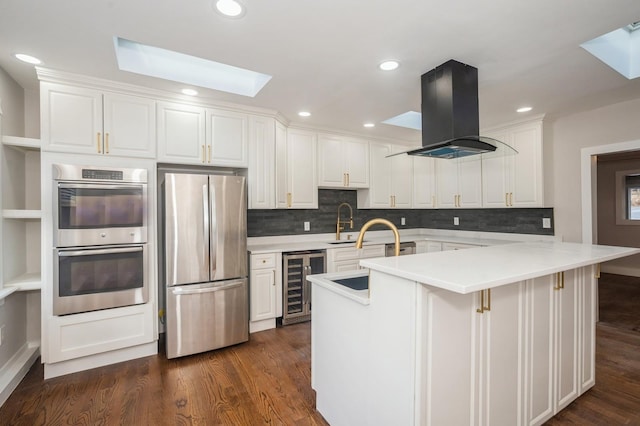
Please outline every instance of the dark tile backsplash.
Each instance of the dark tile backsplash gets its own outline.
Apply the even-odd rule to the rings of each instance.
[[[435,209],[431,210],[413,209],[357,209],[357,195],[355,190],[319,190],[319,209],[248,210],[248,236],[253,237],[281,235],[291,235],[309,233],[336,233],[337,207],[343,202],[347,202],[353,207],[354,231],[358,231],[369,219],[379,217],[390,219],[399,229],[424,228],[546,235],[554,235],[553,208],[466,209]],[[547,229],[542,227],[542,218],[551,218],[551,228]],[[342,218],[348,218],[348,208],[342,208]],[[304,232],[304,221],[310,222],[310,231]],[[453,217],[459,217],[459,226],[453,226]],[[373,226],[372,230],[388,229],[383,226]],[[400,225],[402,216],[407,221],[405,226]],[[347,229],[342,232],[350,232],[353,230]]]

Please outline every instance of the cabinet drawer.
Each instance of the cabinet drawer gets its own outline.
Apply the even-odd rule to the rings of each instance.
[[[329,249],[327,251],[327,257],[328,261],[334,262],[338,261],[358,259],[359,257],[359,250],[354,247],[341,247],[343,248]]]
[[[271,268],[269,269],[275,268],[276,264],[276,253],[268,253],[264,254],[251,255],[251,269],[264,269]]]
[[[360,255],[360,259],[379,257],[385,257],[385,245],[374,245],[372,246],[363,246]]]

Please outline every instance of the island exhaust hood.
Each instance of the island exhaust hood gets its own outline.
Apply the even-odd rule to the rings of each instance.
[[[405,152],[411,155],[450,159],[495,151],[500,142],[491,138],[479,136],[478,76],[476,68],[453,60],[449,61],[422,75],[421,79],[422,95],[422,147]]]

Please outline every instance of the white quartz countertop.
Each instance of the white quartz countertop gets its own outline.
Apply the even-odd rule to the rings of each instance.
[[[632,248],[549,241],[547,242],[528,242],[488,246],[462,250],[428,253],[405,256],[369,259],[360,260],[361,266],[421,283],[463,294],[525,280],[640,253],[640,249]]]
[[[253,237],[248,240],[248,250],[253,254],[329,249],[354,246],[358,233],[350,232],[343,235],[351,235],[351,241],[338,244],[329,244],[336,241],[334,235],[328,234],[279,236],[281,237]],[[525,238],[551,238],[547,236],[523,236],[519,234],[506,235],[500,234],[494,236],[489,233],[477,233],[454,231],[446,233],[429,230],[404,230],[400,232],[400,242],[436,241],[487,246],[513,243],[515,241],[521,241]],[[394,242],[393,233],[384,231],[369,231],[365,236],[363,245],[385,244]]]

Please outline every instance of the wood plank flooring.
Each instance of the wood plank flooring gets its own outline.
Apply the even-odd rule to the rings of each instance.
[[[328,425],[315,409],[315,394],[310,385],[310,323],[303,323],[251,335],[249,343],[203,354],[171,360],[159,355],[43,381],[43,367],[37,363],[0,410],[0,425],[263,425]],[[597,344],[596,385],[546,424],[551,426],[572,424],[583,425],[640,425],[640,331],[635,325],[640,319],[640,280],[605,274],[600,280],[601,322],[597,327]]]

